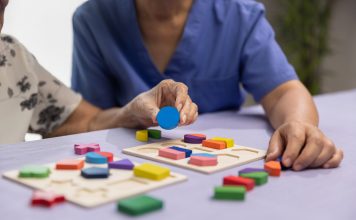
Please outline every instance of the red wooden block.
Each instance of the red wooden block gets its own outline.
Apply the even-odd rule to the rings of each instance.
[[[199,166],[216,166],[218,164],[217,157],[211,157],[195,156],[191,156],[189,162],[187,163]]]
[[[185,152],[181,151],[174,150],[169,148],[163,148],[159,150],[159,156],[175,160],[184,159],[185,157]]]
[[[43,191],[39,190],[34,192],[31,200],[31,204],[34,206],[43,206],[50,207],[54,205],[54,204],[61,203],[66,201],[64,196],[62,195],[57,194],[51,191]]]
[[[202,146],[215,149],[222,150],[220,149],[225,149],[226,147],[226,142],[224,141],[219,141],[213,140],[207,139],[209,140],[203,140],[202,145]]]
[[[268,172],[270,176],[280,176],[281,172],[281,165],[279,161],[268,161],[270,162],[266,162],[264,166],[264,169]]]
[[[97,152],[97,154],[101,154],[99,155],[106,157],[108,161],[108,162],[112,162],[113,160],[113,154],[109,152]]]
[[[223,180],[223,185],[228,185],[243,186],[245,187],[247,191],[249,191],[253,189],[255,185],[255,183],[253,179],[247,178],[236,176],[225,176]]]
[[[84,166],[84,160],[64,160],[56,163],[56,169],[69,170],[79,170],[83,168]]]

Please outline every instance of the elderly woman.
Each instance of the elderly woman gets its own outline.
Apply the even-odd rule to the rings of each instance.
[[[104,111],[88,103],[78,94],[69,89],[44,69],[30,52],[12,36],[2,35],[0,37],[0,144],[5,144],[18,142],[23,140],[26,132],[30,131],[42,134],[46,136],[55,136],[89,131],[108,128],[119,127],[144,127],[156,125],[156,117],[159,107],[167,105],[175,106],[179,109],[182,116],[180,125],[191,124],[197,117],[197,109],[188,106],[195,106],[188,95],[186,87],[183,84],[168,80],[162,82],[155,87],[148,91],[139,95],[123,108],[112,108]],[[9,0],[0,0],[0,31],[2,28],[5,8]],[[99,86],[91,88],[101,90]]]
[[[72,80],[73,87],[92,103],[104,108],[116,106],[126,107],[137,96],[158,84],[165,79],[172,79],[186,84],[193,101],[198,104],[200,113],[231,109],[238,109],[244,103],[244,95],[240,85],[263,105],[267,116],[275,130],[269,145],[267,160],[275,160],[282,154],[284,165],[298,171],[308,167],[337,167],[343,158],[342,152],[318,129],[318,114],[312,97],[298,79],[293,68],[274,39],[274,32],[264,16],[263,6],[255,1],[230,0],[89,0],[77,9],[73,19],[74,33],[74,46]],[[195,105],[185,105],[189,109],[196,109]]]

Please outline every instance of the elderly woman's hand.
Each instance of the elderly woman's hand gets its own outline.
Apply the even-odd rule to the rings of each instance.
[[[198,108],[196,104],[192,101],[188,94],[188,88],[185,84],[171,80],[164,80],[156,86],[150,90],[139,95],[135,98],[128,104],[124,107],[127,116],[131,118],[131,125],[128,127],[143,127],[156,126],[157,124],[156,117],[161,107],[168,106],[173,106],[177,108],[180,113],[180,125],[188,125],[192,123],[197,119],[198,113]]]

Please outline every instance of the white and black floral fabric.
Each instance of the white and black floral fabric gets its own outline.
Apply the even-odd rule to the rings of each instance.
[[[27,51],[25,47],[12,37],[7,35],[0,35],[0,144],[23,141],[25,133],[29,131],[44,134],[48,133],[58,126],[62,124],[79,104],[81,100],[81,96],[64,85],[53,76],[40,65],[32,54]]]

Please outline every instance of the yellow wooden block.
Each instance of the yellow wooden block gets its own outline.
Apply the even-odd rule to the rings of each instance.
[[[139,141],[143,142],[147,142],[148,140],[148,130],[140,130],[136,131],[136,139]]]
[[[230,138],[217,137],[213,137],[215,138],[212,138],[212,140],[220,141],[224,141],[226,143],[226,147],[229,148],[234,146],[234,139]]]
[[[134,174],[135,176],[149,179],[156,180],[161,180],[169,176],[170,174],[170,170],[167,168],[166,168],[156,165],[148,163],[144,163],[140,165],[134,167]]]

